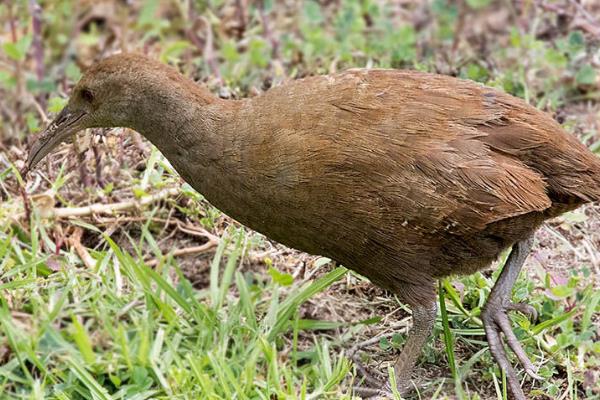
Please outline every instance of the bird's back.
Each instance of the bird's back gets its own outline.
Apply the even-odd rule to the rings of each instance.
[[[494,227],[501,227],[497,246],[481,256],[487,260],[515,240],[507,230],[517,232],[518,217],[533,218],[537,222],[585,202],[600,199],[600,160],[548,116],[520,100],[501,92],[472,82],[449,77],[410,71],[384,70],[351,70],[338,75],[313,77],[271,89],[266,94],[240,104],[235,117],[224,130],[235,130],[238,146],[234,151],[241,172],[239,185],[246,185],[246,205],[258,200],[265,214],[252,207],[246,216],[240,209],[234,217],[281,242],[309,252],[328,255],[346,263],[361,264],[359,270],[371,277],[387,265],[394,265],[417,276],[436,275],[441,267],[434,265],[435,255],[456,239],[473,238]]]

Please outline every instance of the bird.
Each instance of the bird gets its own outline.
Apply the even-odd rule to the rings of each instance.
[[[315,255],[325,256],[369,278],[374,284],[392,292],[412,310],[413,325],[394,367],[398,391],[406,394],[411,388],[411,374],[437,315],[435,280],[451,275],[472,273],[490,266],[505,249],[511,251],[480,315],[491,354],[506,375],[508,389],[515,400],[527,399],[503,343],[508,345],[527,374],[537,379],[536,370],[512,330],[508,312],[516,310],[534,317],[535,309],[528,304],[511,302],[511,290],[531,249],[535,232],[544,221],[600,198],[600,159],[548,114],[500,90],[468,80],[411,70],[353,68],[336,74],[311,76],[282,84],[250,99],[228,100],[215,97],[208,89],[179,73],[175,68],[138,53],[121,53],[107,57],[88,68],[72,90],[68,103],[31,146],[27,166],[30,171],[54,148],[74,134],[88,128],[127,127],[140,133],[161,151],[184,180],[221,211],[250,228],[282,244]]]

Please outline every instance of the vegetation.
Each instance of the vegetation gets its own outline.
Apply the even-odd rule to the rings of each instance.
[[[168,162],[135,132],[122,129],[94,131],[91,140],[81,137],[64,146],[29,177],[21,176],[28,142],[65,103],[69,90],[89,63],[118,50],[141,51],[172,64],[226,99],[253,96],[287,80],[354,67],[412,68],[460,76],[500,88],[548,111],[593,150],[598,152],[600,7],[593,1],[566,0],[519,2],[483,0],[380,1],[376,0],[234,1],[214,0],[110,2],[17,0],[0,3],[0,218],[0,399],[348,399],[357,397],[352,388],[361,385],[361,368],[387,380],[390,362],[401,348],[410,319],[402,304],[361,277],[324,258],[302,254],[269,241],[226,217],[180,180]],[[535,250],[514,290],[514,301],[529,301],[540,313],[536,322],[514,313],[515,330],[544,380],[523,383],[535,399],[600,399],[600,259],[600,207],[590,206],[556,219],[538,232]],[[415,398],[506,399],[502,375],[487,350],[479,315],[499,268],[470,276],[449,278],[440,283],[441,312],[418,371]]]

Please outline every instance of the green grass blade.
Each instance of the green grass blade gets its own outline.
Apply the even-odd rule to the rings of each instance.
[[[94,399],[101,400],[113,400],[112,396],[108,392],[105,388],[104,388],[94,379],[92,375],[88,373],[86,369],[77,361],[73,358],[68,358],[66,361],[71,369],[71,371],[75,376],[84,386],[90,392]]]
[[[281,303],[279,312],[277,316],[277,321],[267,336],[270,341],[274,339],[287,325],[296,309],[303,303],[311,297],[327,288],[346,274],[348,270],[343,267],[338,267],[313,282],[309,283],[303,288],[289,297]]]
[[[444,337],[445,347],[449,366],[455,385],[456,394],[459,399],[464,399],[465,396],[462,388],[460,371],[457,367],[454,351],[455,348],[453,335],[450,329],[445,300],[444,289],[446,285],[440,280],[438,283],[438,292]],[[443,280],[447,282],[447,279]]]

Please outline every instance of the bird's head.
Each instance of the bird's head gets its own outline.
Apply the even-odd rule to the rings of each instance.
[[[135,123],[141,118],[151,118],[147,115],[144,116],[143,102],[160,103],[160,99],[166,97],[161,93],[157,93],[156,87],[165,86],[164,82],[171,82],[182,79],[174,69],[140,54],[127,53],[111,56],[88,68],[81,79],[72,90],[68,103],[42,133],[31,147],[27,164],[29,170],[33,169],[40,161],[56,147],[74,134],[87,128],[108,127],[126,127],[135,128]]]

